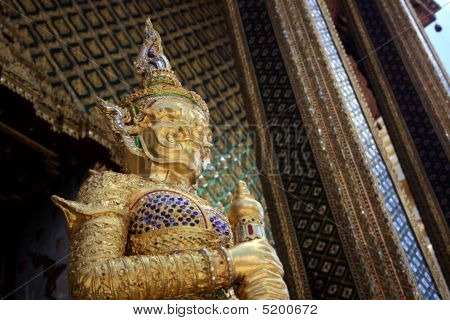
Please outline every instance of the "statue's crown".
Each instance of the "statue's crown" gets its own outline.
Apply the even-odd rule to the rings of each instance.
[[[124,98],[121,102],[121,107],[136,109],[136,102],[138,108],[145,110],[148,104],[144,103],[139,103],[141,99],[150,97],[163,99],[166,97],[185,99],[190,102],[209,118],[209,111],[205,102],[196,92],[189,91],[182,87],[175,73],[171,70],[171,66],[167,58],[164,54],[159,33],[154,29],[149,17],[145,23],[145,33],[144,42],[140,54],[135,62],[136,72],[141,75],[143,79],[139,87],[135,91]]]
[[[139,136],[145,126],[145,116],[157,102],[165,100],[174,99],[179,101],[186,105],[196,109],[203,114],[208,124],[209,120],[209,111],[206,104],[202,98],[196,93],[183,88],[175,73],[171,70],[171,66],[167,58],[164,54],[159,33],[153,27],[149,17],[145,23],[145,33],[144,42],[140,54],[135,62],[136,72],[142,76],[143,78],[139,86],[132,92],[124,97],[118,106],[98,98],[98,104],[102,112],[106,114],[110,120],[113,131],[120,135],[126,146],[133,154],[143,155],[140,149]]]

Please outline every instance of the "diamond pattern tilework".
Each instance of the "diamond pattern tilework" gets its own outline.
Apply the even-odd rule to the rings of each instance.
[[[282,179],[295,227],[313,297],[317,299],[356,299],[358,296],[342,246],[314,159],[295,99],[292,91],[267,11],[262,0],[240,0],[239,8],[259,86],[268,122],[268,129],[273,141]]]
[[[139,78],[135,76],[133,64],[142,43],[144,20],[150,16],[155,27],[160,32],[165,52],[179,78],[186,87],[199,93],[206,101],[210,109],[215,143],[211,165],[200,180],[199,194],[207,198],[215,205],[229,206],[230,194],[239,178],[251,183],[251,191],[265,207],[258,175],[255,171],[255,161],[251,139],[247,133],[247,124],[232,54],[221,3],[213,0],[186,1],[182,0],[171,1],[167,0],[139,1],[135,0],[111,1],[102,0],[96,1],[70,0],[48,1],[26,0],[8,2],[8,13],[21,32],[25,45],[30,51],[35,62],[41,64],[55,87],[59,88],[62,94],[71,97],[74,104],[81,112],[91,113],[94,103],[94,97],[98,96],[118,102],[131,88],[139,83]],[[267,234],[271,239],[270,224],[267,218]]]

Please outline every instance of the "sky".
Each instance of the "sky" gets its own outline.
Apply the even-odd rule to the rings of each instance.
[[[425,30],[439,57],[446,70],[448,75],[450,75],[450,0],[435,0],[442,8],[436,15],[436,21],[427,26]],[[435,25],[436,23],[442,26],[442,32],[435,32]]]

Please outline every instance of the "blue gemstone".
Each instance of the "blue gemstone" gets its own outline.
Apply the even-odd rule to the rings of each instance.
[[[150,208],[150,204],[148,203],[144,206],[148,208],[149,206]]]
[[[231,233],[227,230],[227,232],[226,230],[224,234],[227,236]]]
[[[191,221],[190,226],[195,226],[195,223],[192,223]]]
[[[219,226],[223,223],[221,221],[216,221],[217,226]]]
[[[161,225],[159,224],[155,226],[159,229],[161,228]]]
[[[161,214],[164,215],[167,213],[165,211],[161,211]]]
[[[169,200],[172,201],[176,198],[173,197],[170,197]]]
[[[153,197],[149,196],[148,195],[148,200],[152,201],[153,199]]]
[[[158,209],[155,210],[156,213],[159,213],[160,211],[159,207]]]
[[[192,210],[188,209],[187,208],[186,213],[190,214],[192,212],[190,211]]]
[[[178,200],[181,201],[184,199],[181,197],[179,197]]]
[[[200,221],[199,220],[195,220],[195,223],[198,224],[199,224]]]
[[[175,219],[174,218],[170,218],[169,220],[170,222],[174,222]]]
[[[189,205],[189,203],[190,202],[186,201],[185,200],[184,205]]]
[[[191,218],[188,217],[188,218],[185,219],[189,222],[190,220],[191,222]]]
[[[161,216],[160,215],[159,220],[163,220],[163,217]]]
[[[165,226],[168,227],[170,226],[170,223],[165,223]]]
[[[140,217],[136,216],[135,215],[134,220],[138,220],[139,218]]]
[[[212,222],[215,220],[211,217],[210,220]]]
[[[156,198],[154,201],[153,199],[153,203],[157,203],[158,201]]]
[[[196,211],[193,212],[194,215],[198,215],[198,212]]]
[[[170,222],[166,219],[164,219],[163,222],[165,224],[169,223]]]
[[[163,204],[164,203],[158,203],[158,207],[161,207]]]
[[[173,203],[172,208],[175,208],[177,206],[174,204]]]
[[[141,234],[144,232],[141,230],[139,230],[138,233]]]
[[[162,202],[166,201],[166,199],[164,196],[162,199],[161,197],[161,201],[164,201]]]
[[[179,217],[178,220],[179,221],[183,221],[183,217]]]
[[[178,222],[174,222],[173,225],[174,226],[178,226],[179,225]]]
[[[177,201],[176,204],[176,205],[180,205],[181,203],[181,201]]]
[[[151,208],[153,211],[156,207],[156,205],[152,205]]]
[[[224,225],[226,224],[222,225],[221,229],[224,231],[226,229],[226,225]]]
[[[144,229],[147,233],[150,229],[150,227],[147,227]]]
[[[161,198],[161,195],[158,194],[156,197],[157,198]]]
[[[181,208],[184,209],[187,207],[183,205],[182,204]]]
[[[177,212],[181,213],[182,211],[182,209],[177,209]]]
[[[135,228],[137,228],[138,224],[136,223],[132,226]]]
[[[152,214],[148,214],[148,217],[151,218],[154,216]]]
[[[153,216],[152,220],[153,218],[153,220],[157,220],[158,217],[157,216]]]
[[[187,222],[182,222],[182,225],[185,225],[183,226],[187,225]]]
[[[171,213],[173,212],[173,209],[169,208],[171,209],[168,209],[168,212]]]
[[[170,200],[169,201],[168,200],[166,204],[168,205],[171,205],[172,203],[172,201]]]

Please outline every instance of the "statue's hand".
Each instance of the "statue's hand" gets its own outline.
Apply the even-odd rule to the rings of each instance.
[[[258,239],[241,243],[230,249],[229,250],[233,263],[235,280],[240,281],[259,270],[264,269],[271,273],[278,274],[281,278],[284,274],[282,265],[277,256],[275,251],[267,241],[263,239]]]
[[[279,274],[274,273],[265,269],[261,269],[253,273],[246,276],[237,289],[236,293],[240,299],[245,300],[289,300],[289,294],[285,283]]]

